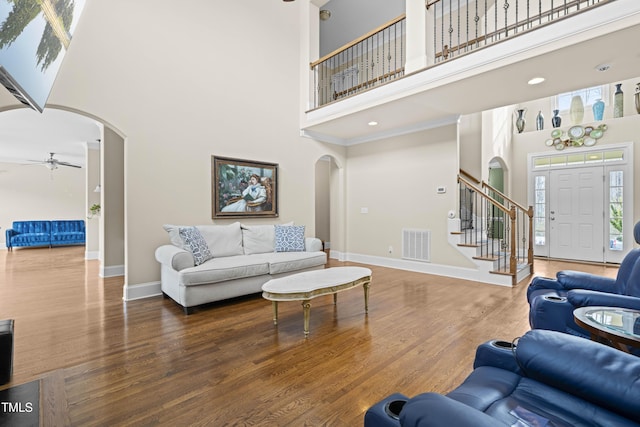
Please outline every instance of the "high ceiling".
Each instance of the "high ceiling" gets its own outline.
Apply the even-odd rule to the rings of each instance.
[[[101,136],[101,130],[98,123],[93,120],[77,114],[53,108],[46,108],[42,114],[27,108],[19,108],[0,113],[0,162],[26,164],[31,164],[29,160],[42,161],[49,157],[49,153],[53,152],[58,160],[85,166],[85,152],[87,143],[95,143]]]

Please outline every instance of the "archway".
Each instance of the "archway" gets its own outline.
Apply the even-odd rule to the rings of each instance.
[[[322,156],[316,163],[315,170],[315,222],[316,236],[323,241],[325,249],[331,257],[341,260],[345,252],[344,219],[344,170],[340,165],[338,160],[331,155]]]
[[[11,175],[4,188],[11,186],[9,193],[3,196],[7,206],[14,206],[22,208],[0,214],[0,225],[5,226],[15,220],[25,219],[68,218],[86,218],[87,228],[87,244],[85,248],[85,259],[100,259],[100,277],[124,275],[124,139],[118,131],[103,121],[87,113],[58,106],[48,106],[42,115],[24,107],[3,109],[0,113],[0,133],[11,134],[11,138],[6,137],[0,138],[0,150],[3,169],[12,168],[21,173],[21,179]],[[67,163],[82,167],[61,167],[48,169],[37,167],[29,169],[22,166],[30,164],[29,159],[41,159],[50,152],[56,153],[55,157]],[[89,207],[98,203],[102,206],[101,216],[90,218]],[[22,151],[14,151],[8,147],[2,147],[3,143],[16,144]],[[15,191],[16,182],[25,187],[23,192]],[[11,202],[10,195],[28,198]],[[93,192],[98,184],[101,188],[101,192]]]
[[[504,161],[500,157],[495,157],[489,162],[488,179],[488,184],[497,191],[490,190],[488,194],[499,202],[504,204],[504,199],[500,194],[506,194],[507,185],[506,180],[506,170]],[[503,233],[505,222],[507,219],[505,213],[497,208],[498,207],[492,205],[489,209],[489,228],[491,235],[491,237],[499,239],[504,238]]]

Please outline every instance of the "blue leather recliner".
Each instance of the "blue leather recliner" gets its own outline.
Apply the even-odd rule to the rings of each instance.
[[[621,427],[640,426],[640,358],[598,343],[554,331],[531,330],[517,341],[515,348],[500,345],[495,341],[482,344],[477,348],[473,372],[457,388],[445,395],[426,393],[409,398],[399,393],[391,395],[373,406],[365,413],[364,427],[427,427],[432,426],[455,427],[536,426],[616,426]]]
[[[634,248],[626,255],[620,266],[616,279],[600,276],[578,271],[561,271],[557,273],[556,279],[537,277],[533,279],[527,291],[527,297],[530,305],[529,320],[532,328],[553,330],[583,337],[590,337],[589,333],[574,322],[573,312],[576,308],[587,306],[610,306],[640,310],[640,248]],[[634,238],[640,245],[640,222],[634,226]]]

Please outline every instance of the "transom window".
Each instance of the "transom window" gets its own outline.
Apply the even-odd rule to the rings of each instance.
[[[555,100],[555,107],[562,112],[569,111],[572,98],[577,95],[581,96],[585,108],[592,106],[598,99],[602,99],[607,104],[609,104],[608,99],[608,86],[596,86],[556,95]]]

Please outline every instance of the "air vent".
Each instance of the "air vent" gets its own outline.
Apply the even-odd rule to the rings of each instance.
[[[402,229],[402,258],[410,260],[428,262],[430,261],[430,230],[408,229]]]

